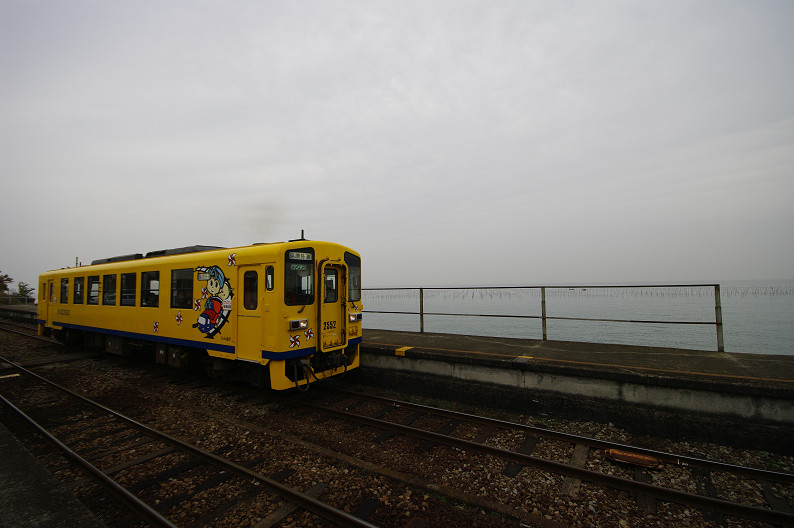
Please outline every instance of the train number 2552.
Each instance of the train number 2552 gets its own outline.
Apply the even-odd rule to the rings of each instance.
[[[336,321],[327,321],[323,323],[323,328],[324,330],[328,330],[335,329],[336,327]]]

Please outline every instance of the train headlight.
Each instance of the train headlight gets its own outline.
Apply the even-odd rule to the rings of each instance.
[[[303,319],[301,320],[293,320],[289,321],[289,331],[303,330],[307,329],[309,325],[308,319]]]
[[[362,321],[362,313],[350,313],[349,316],[349,321],[352,322],[358,322]]]

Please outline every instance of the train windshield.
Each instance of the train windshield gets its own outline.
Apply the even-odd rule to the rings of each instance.
[[[345,262],[348,268],[349,277],[348,284],[348,301],[356,302],[361,300],[361,258],[348,252],[345,252]]]
[[[286,251],[285,272],[285,305],[306,305],[314,303],[314,293],[313,289],[314,279],[314,251],[311,247]]]

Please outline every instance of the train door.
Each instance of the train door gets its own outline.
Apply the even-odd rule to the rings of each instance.
[[[47,316],[48,321],[52,322],[56,319],[58,302],[60,301],[57,297],[60,292],[56,291],[55,286],[55,282],[53,279],[49,279],[47,285]]]
[[[320,272],[321,287],[319,291],[323,293],[319,306],[319,329],[321,336],[321,352],[345,346],[347,342],[346,316],[347,312],[346,300],[347,294],[347,268],[345,264],[340,262],[322,262]]]
[[[38,298],[37,315],[40,320],[48,320],[49,315],[48,288],[47,282],[46,281],[40,282],[38,290]],[[41,322],[38,326],[38,335],[43,335],[44,328]]]
[[[261,294],[263,278],[261,271],[261,266],[239,266],[238,287],[242,286],[242,300],[238,302],[237,319],[237,333],[236,354],[238,358],[257,362],[261,361],[262,341],[262,328],[263,322],[262,317]]]

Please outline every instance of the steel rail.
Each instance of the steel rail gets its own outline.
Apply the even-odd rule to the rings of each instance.
[[[15,330],[7,328],[0,326],[0,330],[3,331],[19,335],[52,344],[58,345],[62,345],[62,343],[52,339],[30,334],[25,333]],[[0,320],[0,324],[10,324],[8,323]],[[13,326],[19,326],[18,324]]]
[[[337,410],[306,402],[295,404],[311,409],[323,412],[349,420],[359,422],[384,430],[388,430],[418,438],[463,449],[477,451],[520,464],[534,467],[547,472],[563,475],[602,485],[634,494],[645,494],[664,501],[682,504],[747,519],[776,524],[794,525],[794,514],[765,509],[656,486],[605,474],[510,451],[449,436]]]
[[[0,324],[12,326],[22,328],[29,329],[35,331],[37,330],[37,328],[28,324],[19,324],[2,318],[2,314],[0,314]]]
[[[507,429],[515,429],[528,433],[599,449],[619,449],[654,457],[666,463],[681,466],[691,466],[711,470],[728,472],[752,478],[788,484],[794,483],[794,474],[778,472],[724,463],[618,443],[522,424],[485,417],[397,400],[335,388],[322,387],[321,390],[340,393],[379,402],[436,414],[455,419],[459,419],[490,426]]]
[[[81,466],[87,473],[101,484],[141,519],[154,526],[170,528],[178,528],[159,513],[89,462],[67,446],[45,429],[33,419],[0,394],[0,398],[4,404],[37,430],[41,434],[60,449],[67,457]]]
[[[377,526],[320,501],[306,494],[299,492],[261,474],[185,442],[163,432],[151,428],[131,418],[42,377],[31,371],[4,358],[0,357],[0,361],[6,362],[29,375],[61,391],[111,415],[134,427],[166,443],[219,467],[227,470],[244,479],[255,481],[284,498],[289,502],[299,506],[332,522],[340,525],[367,528],[378,528]]]

